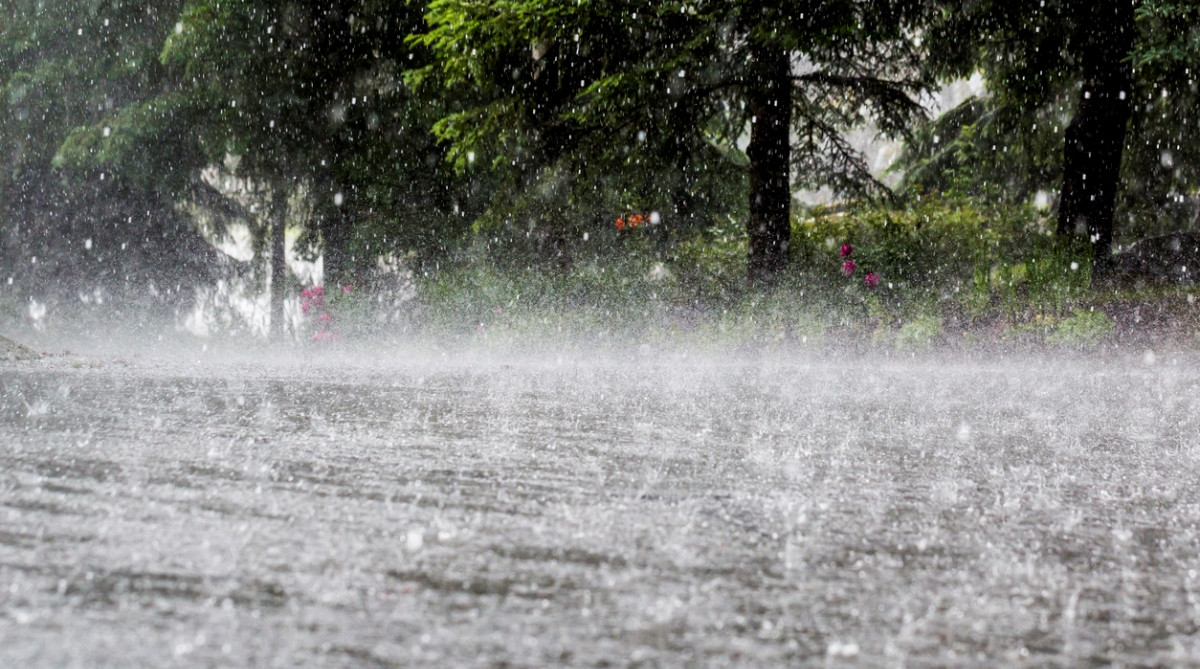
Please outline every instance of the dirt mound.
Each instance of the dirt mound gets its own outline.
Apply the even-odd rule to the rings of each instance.
[[[30,348],[0,335],[0,361],[31,360],[42,358],[42,354]]]

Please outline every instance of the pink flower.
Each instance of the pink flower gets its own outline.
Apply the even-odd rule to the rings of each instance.
[[[857,268],[856,263],[852,260],[846,260],[842,266],[842,273],[846,276],[851,276]]]
[[[314,296],[324,296],[324,291],[323,286],[318,285],[311,288],[311,294]]]
[[[302,300],[307,300],[311,298],[313,294],[310,289],[303,289],[300,295]]]
[[[879,282],[879,278],[877,274],[873,273],[867,273],[864,277],[864,283],[866,287],[870,289],[874,289],[878,286]]]
[[[845,258],[853,253],[853,247],[849,243],[841,244],[840,253],[840,257]]]
[[[306,301],[301,303],[302,314],[307,315],[311,309],[311,305]]]
[[[353,288],[351,285],[345,285],[341,288],[344,294],[348,294],[352,292]]]
[[[318,331],[311,336],[311,341],[315,342],[326,341],[336,341],[340,339],[340,336],[336,333],[324,331]]]
[[[321,312],[318,317],[318,320],[322,323],[328,323],[332,321],[332,317],[329,313],[325,312]]]

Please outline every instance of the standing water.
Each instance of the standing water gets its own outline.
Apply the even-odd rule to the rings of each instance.
[[[1164,357],[1101,362],[1052,358],[1016,363],[677,356],[664,360],[562,362],[548,360],[208,362],[93,360],[67,357],[0,362],[0,665],[14,667],[247,666],[803,666],[1191,664],[1200,658],[1200,366]]]

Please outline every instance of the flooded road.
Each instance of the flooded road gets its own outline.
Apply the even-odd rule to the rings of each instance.
[[[465,360],[119,361],[62,357],[30,362],[0,362],[0,665],[16,667],[244,666],[379,667],[442,666],[1077,666],[1089,663],[1200,664],[1200,369],[1194,361],[1136,356],[1092,366],[1079,359],[1043,359],[1021,363],[743,358],[700,359],[678,356],[623,361]]]

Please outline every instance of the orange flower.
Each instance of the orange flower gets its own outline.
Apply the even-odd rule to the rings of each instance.
[[[620,231],[625,230],[626,226],[625,222],[622,216],[616,219],[616,228]]]
[[[631,217],[630,222],[630,227],[635,227],[640,226],[643,222],[643,216],[640,214],[636,214]]]

